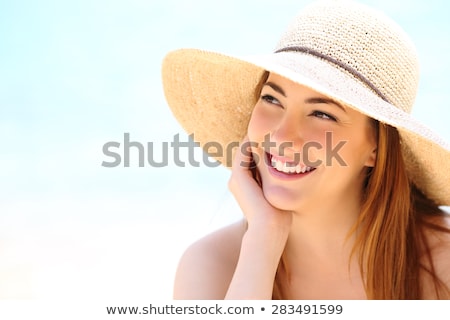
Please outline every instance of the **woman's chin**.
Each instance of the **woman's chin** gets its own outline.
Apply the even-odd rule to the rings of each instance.
[[[263,192],[266,199],[271,205],[278,209],[288,211],[295,211],[299,208],[300,204],[300,199],[299,195],[280,187],[272,187],[270,188],[263,188]]]

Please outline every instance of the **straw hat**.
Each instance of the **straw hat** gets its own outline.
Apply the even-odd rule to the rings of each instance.
[[[441,205],[450,205],[450,145],[410,115],[418,86],[419,76],[418,60],[413,43],[402,29],[383,13],[356,2],[343,0],[315,1],[302,10],[282,36],[273,53],[248,57],[236,57],[194,49],[183,49],[170,52],[163,61],[162,74],[165,96],[173,114],[186,131],[208,152],[224,165],[231,166],[231,154],[226,152],[226,147],[241,141],[245,135],[252,110],[256,102],[255,91],[265,71],[273,72],[328,96],[368,116],[395,127],[399,130],[405,160],[410,179],[429,197]],[[211,147],[211,142],[218,143],[223,147],[223,155],[216,155],[221,151]]]

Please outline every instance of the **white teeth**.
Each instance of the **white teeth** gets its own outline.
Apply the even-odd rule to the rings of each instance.
[[[290,166],[285,162],[278,160],[273,157],[271,159],[271,163],[272,167],[281,172],[288,173],[303,173],[308,172],[312,170],[312,168],[307,166],[302,167],[299,163],[295,166]]]
[[[276,160],[272,157],[271,159],[271,163],[272,167],[276,168],[276,164],[277,164]]]
[[[278,171],[282,171],[283,173],[284,164],[282,162],[278,161],[276,161],[276,167],[275,167]]]

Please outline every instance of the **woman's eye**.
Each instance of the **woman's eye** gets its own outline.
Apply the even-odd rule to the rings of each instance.
[[[261,99],[264,101],[270,104],[274,104],[280,106],[281,106],[281,104],[277,99],[270,95],[265,94],[267,95],[263,95],[262,94]]]
[[[336,118],[326,113],[319,111],[314,111],[312,114],[313,116],[326,120],[336,121]]]

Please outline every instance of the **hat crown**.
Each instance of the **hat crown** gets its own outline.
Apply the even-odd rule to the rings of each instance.
[[[415,99],[419,81],[419,66],[416,49],[406,33],[392,20],[383,13],[374,9],[352,1],[340,0],[327,0],[315,2],[307,7],[295,18],[281,38],[276,47],[276,51],[294,50],[312,54],[335,64],[344,72],[350,72],[352,76],[363,82],[384,99],[404,111],[410,113]]]

